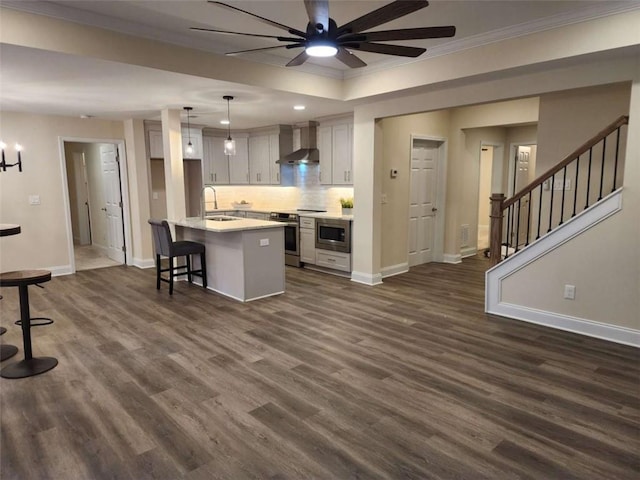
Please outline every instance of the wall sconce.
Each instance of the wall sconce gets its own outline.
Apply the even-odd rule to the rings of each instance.
[[[232,139],[230,133],[230,100],[233,100],[235,98],[232,96],[226,95],[222,98],[227,101],[228,111],[227,120],[229,121],[228,126],[228,138],[224,142],[224,155],[236,155],[236,145],[235,140]]]
[[[7,167],[12,167],[17,165],[19,172],[22,172],[21,152],[23,149],[22,145],[16,143],[14,148],[17,152],[17,162],[12,164],[6,164],[5,153],[6,144],[0,140],[0,147],[2,151],[1,155],[1,159],[0,166],[1,171],[6,171]]]
[[[182,107],[186,110],[187,114],[188,128],[188,143],[186,149],[186,153],[189,154],[193,154],[194,149],[191,141],[190,134],[190,112],[192,109],[192,107]]]

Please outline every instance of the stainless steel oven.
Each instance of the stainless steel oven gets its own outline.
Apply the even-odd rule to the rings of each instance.
[[[299,228],[298,215],[294,213],[282,212],[271,212],[269,220],[273,221],[282,222],[286,224],[284,228],[285,246],[285,265],[300,267],[299,234]]]
[[[316,218],[316,241],[315,243],[316,249],[321,249],[347,253],[351,252],[351,222],[347,220],[334,219]]]

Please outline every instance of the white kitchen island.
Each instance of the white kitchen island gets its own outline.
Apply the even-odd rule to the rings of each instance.
[[[171,222],[175,227],[175,232],[177,240],[190,240],[202,243],[206,245],[207,278],[208,288],[219,293],[244,302],[283,293],[285,289],[284,238],[284,223],[233,217],[226,217],[234,220],[220,221],[196,218]],[[195,257],[193,262],[200,262]]]

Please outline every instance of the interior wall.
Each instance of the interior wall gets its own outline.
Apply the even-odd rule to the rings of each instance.
[[[408,253],[409,203],[411,164],[411,135],[419,135],[443,138],[448,136],[450,113],[446,111],[426,113],[381,119],[380,123],[383,131],[383,160],[382,193],[386,198],[386,202],[382,202],[382,268],[384,269],[407,263]],[[399,174],[394,179],[390,175],[391,168],[397,170]]]
[[[77,148],[75,143],[69,142],[65,142],[65,160],[67,175],[70,206],[70,212],[72,228],[72,232],[74,239],[74,244],[80,244],[80,234],[78,196],[78,190],[79,186],[76,181],[77,177],[76,168],[79,168],[75,161],[73,156],[74,152],[81,153],[82,150]]]
[[[571,241],[520,270],[503,281],[502,301],[535,309],[638,330],[640,326],[640,295],[640,279],[638,273],[640,269],[640,223],[638,217],[640,204],[640,135],[629,135],[626,144],[627,161],[624,167],[624,185],[622,210]],[[546,95],[541,98],[541,134],[539,138],[539,152],[550,152],[554,155],[561,155],[573,149],[603,127],[602,123],[628,112],[640,112],[640,68],[638,68],[631,96],[631,104],[624,105],[624,98],[629,98],[629,91],[616,86]],[[564,284],[574,285],[576,289],[575,301],[563,299]],[[629,131],[639,131],[640,126],[637,115],[630,115]],[[559,136],[563,131],[574,140],[574,144],[569,144]],[[538,170],[548,157],[539,153]],[[549,143],[556,141],[562,143],[562,147],[555,147]],[[593,125],[599,119],[599,126]]]
[[[489,218],[491,207],[490,201],[492,186],[492,177],[494,150],[493,146],[482,147],[480,157],[479,184],[478,207],[478,224],[477,247],[479,249],[488,248],[488,243],[490,218]]]
[[[151,202],[150,206],[151,218],[156,219],[167,219],[167,210],[164,162],[162,159],[151,159],[150,162],[151,186]]]
[[[68,189],[62,173],[60,137],[117,140],[123,138],[123,122],[55,116],[49,116],[0,111],[3,140],[9,145],[19,142],[24,145],[23,158],[23,172],[18,172],[16,168],[10,169],[0,175],[0,222],[20,224],[22,228],[22,234],[10,237],[3,237],[0,241],[0,270],[4,271],[39,268],[49,269],[55,273],[69,270],[71,261],[68,250],[67,217],[63,190]],[[40,195],[41,205],[29,205],[28,195]]]

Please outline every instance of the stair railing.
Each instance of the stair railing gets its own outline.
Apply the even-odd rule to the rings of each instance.
[[[490,245],[489,254],[492,266],[523,248],[597,202],[609,193],[608,188],[612,192],[622,185],[622,161],[620,157],[620,148],[622,129],[628,122],[628,116],[622,116],[579,147],[558,164],[541,175],[507,200],[502,193],[491,195],[490,232]]]

